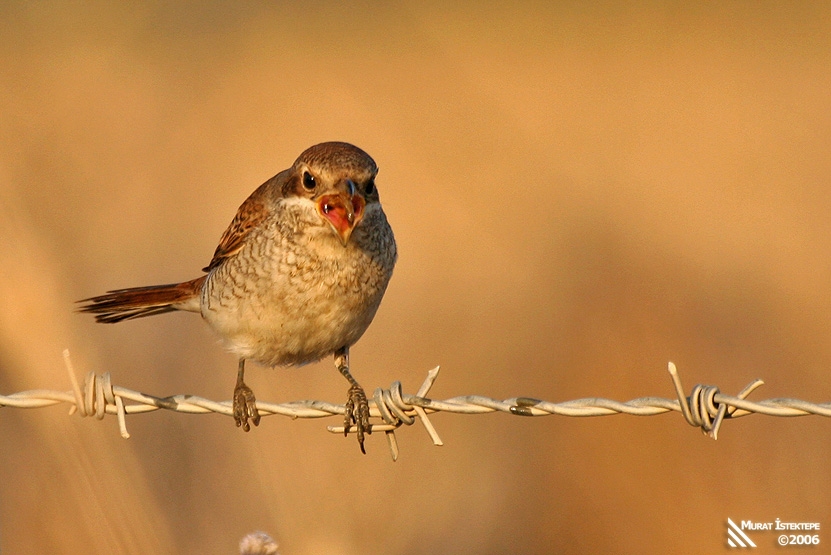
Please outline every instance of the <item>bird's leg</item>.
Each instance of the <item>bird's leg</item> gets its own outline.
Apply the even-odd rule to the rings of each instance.
[[[254,425],[258,426],[260,418],[256,405],[256,400],[253,391],[243,382],[245,358],[241,358],[239,362],[239,367],[236,385],[234,390],[233,405],[233,411],[235,422],[237,427],[242,427],[244,431],[248,432],[250,428],[248,421],[249,417]]]
[[[348,399],[345,405],[344,426],[346,435],[352,423],[355,424],[357,438],[361,449],[362,453],[366,453],[364,446],[364,434],[370,434],[371,432],[369,407],[366,395],[363,389],[349,372],[349,347],[343,347],[335,352],[335,364],[340,373],[348,380],[351,385],[348,394]]]

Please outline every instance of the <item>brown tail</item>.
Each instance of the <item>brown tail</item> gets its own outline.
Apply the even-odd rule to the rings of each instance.
[[[100,323],[114,323],[129,319],[137,318],[179,310],[199,310],[198,302],[203,282],[207,276],[202,277],[183,283],[132,288],[110,291],[106,294],[78,301],[85,304],[78,308],[79,312],[96,314],[96,321]]]

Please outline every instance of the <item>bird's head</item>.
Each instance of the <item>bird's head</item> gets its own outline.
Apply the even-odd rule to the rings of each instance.
[[[379,202],[378,193],[374,182],[378,169],[373,159],[362,150],[350,144],[341,142],[328,142],[313,146],[302,153],[294,163],[291,176],[286,183],[287,191],[297,196],[311,199],[323,221],[328,224],[344,246],[347,245],[354,230],[364,218],[366,211]]]

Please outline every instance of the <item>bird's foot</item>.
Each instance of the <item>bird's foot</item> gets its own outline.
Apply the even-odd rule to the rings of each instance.
[[[260,416],[257,409],[255,396],[253,392],[242,380],[239,379],[234,390],[233,405],[233,409],[234,419],[237,427],[242,427],[245,432],[250,431],[249,418],[254,426],[258,426],[260,420]]]
[[[348,394],[348,399],[345,405],[344,424],[345,436],[354,422],[357,437],[362,453],[366,454],[364,446],[364,440],[365,434],[371,434],[369,403],[362,387],[355,382],[350,388]]]

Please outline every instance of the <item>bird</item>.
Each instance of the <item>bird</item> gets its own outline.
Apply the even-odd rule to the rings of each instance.
[[[240,358],[233,398],[233,413],[236,425],[247,432],[260,421],[254,393],[244,382],[245,361],[253,361],[267,367],[300,366],[333,355],[335,366],[349,383],[344,419],[345,435],[354,427],[361,451],[365,454],[364,435],[371,433],[366,393],[349,371],[349,348],[359,340],[373,320],[391,278],[397,258],[397,245],[380,200],[376,181],[378,166],[366,152],[347,142],[325,142],[305,149],[291,166],[263,183],[242,203],[201,276],[186,282],[114,290],[79,301],[78,312],[94,314],[98,323],[113,323],[175,311],[198,312],[231,352]]]

